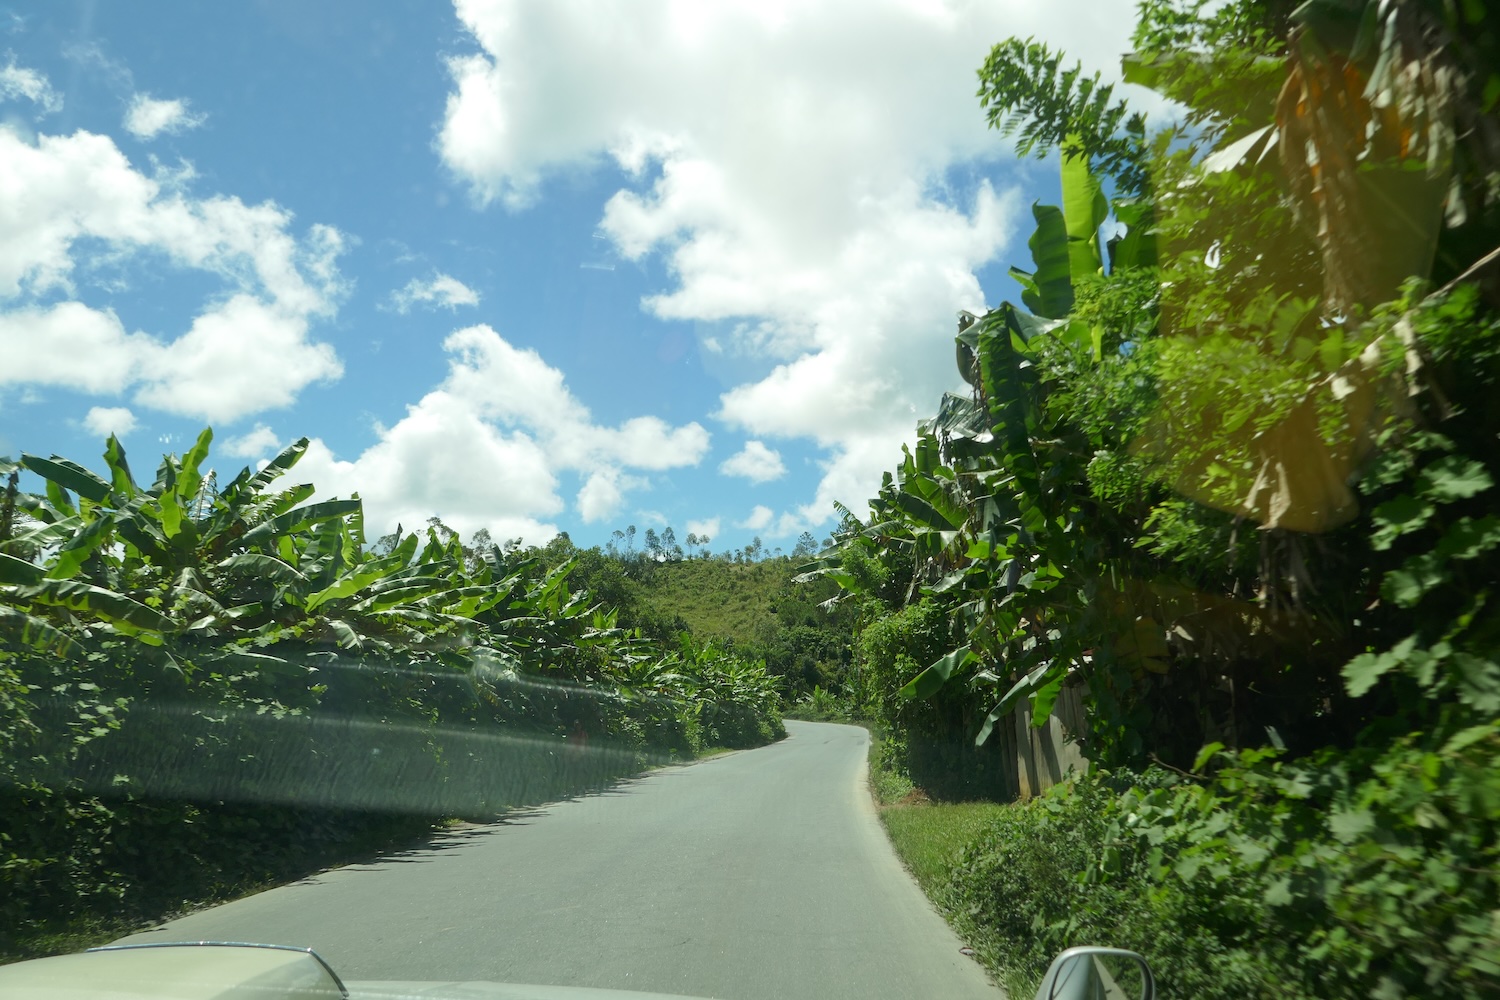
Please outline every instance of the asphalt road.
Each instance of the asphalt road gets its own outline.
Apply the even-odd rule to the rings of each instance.
[[[1001,997],[901,867],[878,823],[863,777],[868,734],[858,727],[788,722],[789,737],[778,744],[650,773],[608,791],[544,807],[499,824],[459,829],[420,849],[333,871],[176,920],[128,940],[224,940],[290,944],[316,949],[346,980],[478,980],[647,991],[741,1000]]]

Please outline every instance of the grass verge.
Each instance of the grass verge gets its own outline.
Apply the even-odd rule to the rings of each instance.
[[[940,909],[946,911],[945,900],[954,865],[962,848],[976,841],[983,829],[1000,816],[1007,806],[983,802],[957,803],[933,803],[925,801],[896,803],[881,810],[881,820],[898,855],[926,894]]]
[[[935,803],[898,768],[893,766],[885,750],[885,742],[877,727],[867,726],[872,731],[869,755],[869,777],[872,794],[876,801],[881,821],[901,861],[914,876],[926,895],[946,914],[945,898],[952,871],[960,850],[977,839],[986,825],[1002,816],[1008,806],[984,801],[949,803]]]
[[[868,762],[871,792],[877,804],[879,817],[898,857],[931,902],[967,946],[973,944],[961,923],[955,919],[952,877],[960,852],[978,839],[984,828],[1001,817],[1010,806],[984,801],[949,803],[934,803],[900,768],[893,766],[878,727],[866,725],[872,731]],[[1036,988],[1034,982],[1009,982],[994,964],[983,962],[987,972],[1013,996],[1027,996],[1026,987]]]

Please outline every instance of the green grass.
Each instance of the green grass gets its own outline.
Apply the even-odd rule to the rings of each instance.
[[[880,809],[880,817],[898,856],[933,902],[942,908],[940,898],[959,851],[975,839],[986,824],[1004,813],[1008,806],[991,802],[933,803],[911,781],[908,776],[890,767],[882,750],[883,741],[877,727],[867,727],[872,730],[868,759],[871,789]]]
[[[898,855],[930,899],[939,904],[960,849],[976,840],[980,831],[1009,807],[996,803],[972,802],[948,804],[926,803],[890,806],[881,810],[881,819]]]
[[[756,563],[736,564],[718,560],[687,560],[659,565],[652,569],[649,584],[641,592],[642,601],[658,613],[681,616],[695,635],[731,638],[740,644],[758,641],[766,629],[775,627],[776,620],[770,609],[774,595],[787,585],[794,573],[791,560],[774,559]]]
[[[977,840],[981,831],[1011,806],[990,802],[932,803],[906,774],[889,766],[878,727],[871,726],[871,742],[868,760],[871,789],[878,805],[880,819],[899,859],[913,876],[924,893],[950,924],[954,924],[948,901],[953,868],[962,849]]]

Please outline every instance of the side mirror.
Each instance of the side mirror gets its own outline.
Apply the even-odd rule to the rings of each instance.
[[[1063,952],[1053,960],[1036,996],[1036,1000],[1155,1000],[1154,978],[1146,959],[1138,953],[1121,949],[1083,946],[1071,948]]]

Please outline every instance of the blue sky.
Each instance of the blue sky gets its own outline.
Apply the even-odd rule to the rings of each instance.
[[[456,527],[541,542],[560,529],[587,545],[628,524],[712,534],[716,551],[760,537],[789,549],[800,531],[828,532],[834,499],[859,509],[943,390],[956,387],[951,348],[954,314],[1014,295],[1005,266],[1025,263],[1030,201],[1056,201],[1055,163],[1020,163],[982,121],[973,74],[991,45],[1010,35],[1037,35],[1109,73],[1128,42],[1132,6],[1119,0],[690,2],[249,0],[236,3],[0,3],[0,454],[57,453],[95,466],[106,434],[119,433],[140,475],[212,424],[221,474],[264,460],[301,435],[314,442],[297,475],[331,495],[359,491],[380,528],[437,515]]]

